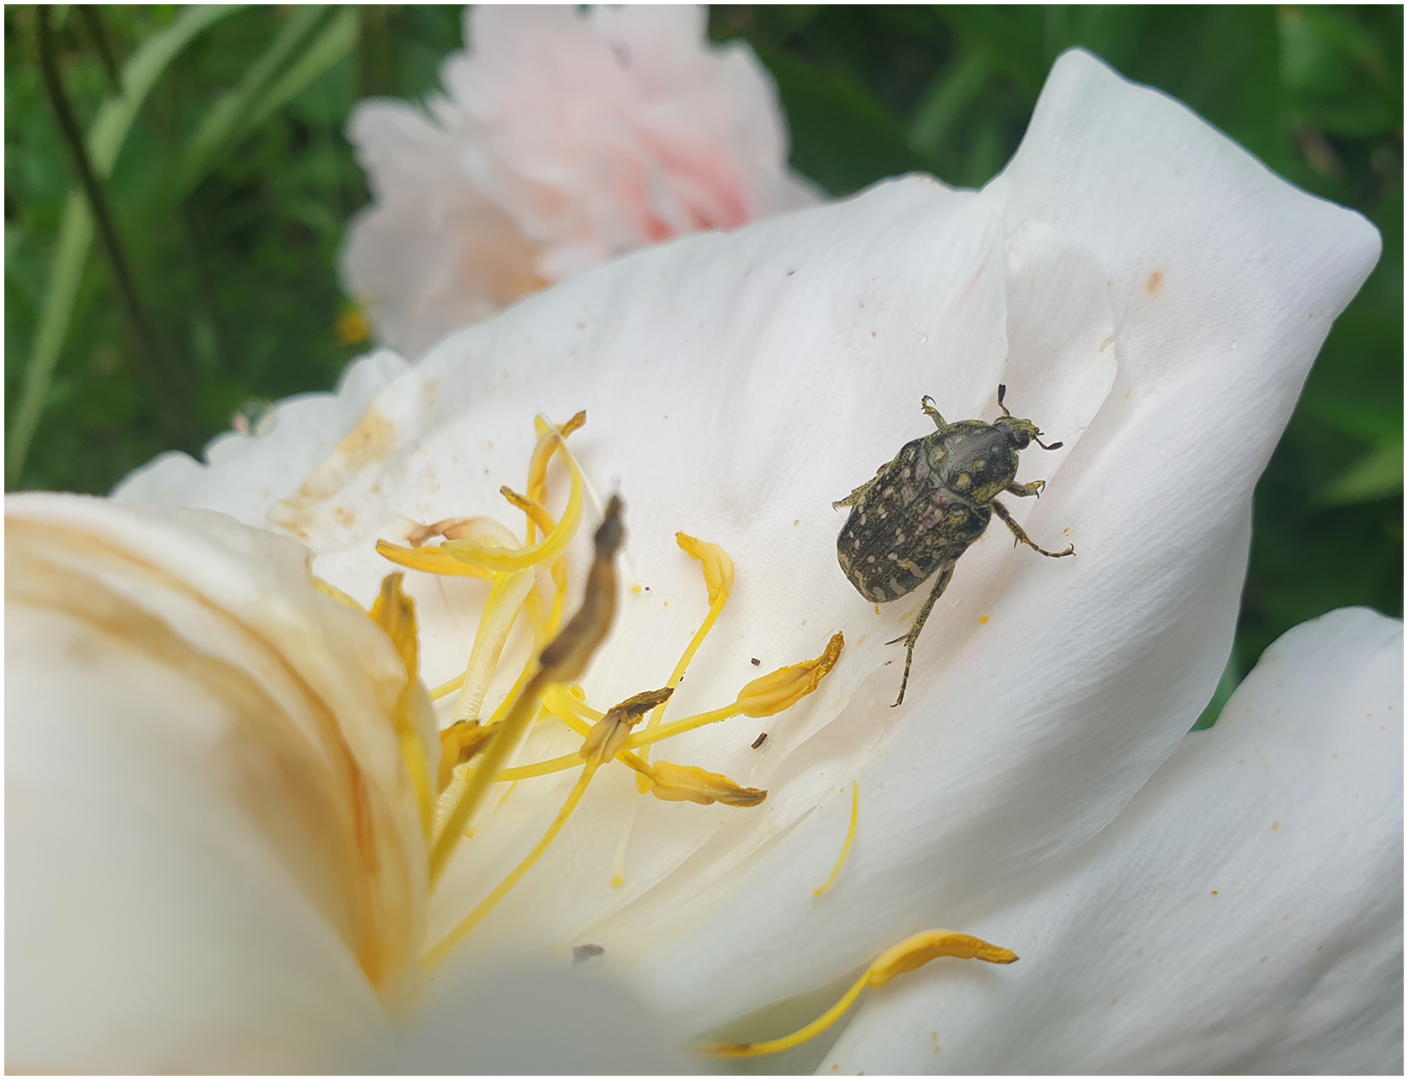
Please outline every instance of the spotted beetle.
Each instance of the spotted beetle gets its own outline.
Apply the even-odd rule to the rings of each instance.
[[[937,581],[906,634],[886,644],[906,643],[904,675],[894,708],[902,703],[910,674],[914,647],[929,614],[951,580],[956,562],[986,530],[994,510],[1012,532],[1016,541],[1051,559],[1075,554],[1073,545],[1060,552],[1048,552],[1032,541],[995,496],[1004,491],[1020,497],[1039,496],[1046,481],[1017,484],[1018,452],[1033,442],[1045,450],[1056,450],[1064,443],[1042,444],[1038,428],[1029,420],[1014,417],[1004,404],[1006,386],[998,385],[998,402],[1004,415],[991,424],[977,420],[946,423],[928,394],[921,399],[921,409],[936,423],[936,432],[909,442],[868,481],[832,506],[853,508],[837,538],[838,561],[843,572],[866,601],[889,602],[911,593],[937,571]]]

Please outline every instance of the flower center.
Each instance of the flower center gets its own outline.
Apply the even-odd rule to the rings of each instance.
[[[836,632],[820,656],[778,669],[746,684],[727,705],[665,723],[670,698],[728,602],[735,575],[734,562],[720,546],[677,532],[678,547],[700,564],[708,597],[708,612],[663,686],[642,691],[603,711],[592,706],[577,681],[606,638],[615,614],[617,591],[614,557],[623,539],[620,500],[613,497],[597,534],[582,607],[563,624],[568,578],[565,550],[581,525],[585,481],[565,442],[586,421],[584,412],[558,427],[539,416],[525,495],[501,487],[505,499],[526,516],[524,542],[497,521],[483,517],[448,519],[412,530],[409,547],[378,540],[377,552],[401,568],[430,574],[484,579],[490,586],[464,672],[430,692],[432,700],[457,694],[451,724],[439,733],[441,760],[433,777],[420,739],[417,710],[430,708],[418,680],[418,644],[414,604],[402,591],[403,572],[387,576],[370,616],[386,630],[406,665],[408,681],[393,719],[429,846],[429,876],[434,889],[460,844],[476,835],[470,826],[494,784],[526,782],[561,771],[579,769],[576,784],[531,852],[421,958],[424,971],[433,970],[504,899],[557,839],[600,769],[618,764],[636,772],[637,793],[666,800],[756,808],[768,794],[692,765],[650,759],[657,744],[697,728],[739,716],[766,717],[785,711],[814,691],[839,658],[844,638]],[[768,1053],[794,1045],[831,1025],[863,990],[938,955],[962,955],[1007,963],[1016,956],[967,936],[932,930],[925,946],[913,945],[923,934],[885,953],[827,1015],[784,1041],[697,1049],[724,1057]],[[511,689],[485,721],[482,711],[510,632],[521,610],[528,614],[535,645]],[[508,763],[531,726],[541,722],[560,724],[582,741],[574,752],[520,766]],[[571,481],[565,508],[556,521],[548,509],[548,463],[560,456]],[[855,836],[860,793],[854,787],[849,831],[830,879],[814,892],[820,897],[840,875]],[[623,882],[626,843],[637,803],[633,803],[618,847],[612,884]],[[553,593],[547,602],[539,591],[539,572],[546,566]]]

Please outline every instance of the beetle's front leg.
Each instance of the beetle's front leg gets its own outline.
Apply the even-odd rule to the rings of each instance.
[[[1022,528],[1017,524],[1008,511],[1000,502],[993,500],[991,505],[994,510],[1012,532],[1018,543],[1025,544],[1044,556],[1057,558],[1075,554],[1073,545],[1060,552],[1053,553],[1042,548],[1032,541]]]
[[[904,671],[898,697],[891,707],[898,707],[903,701],[911,669],[914,646],[933,607],[945,590],[953,575],[954,563],[951,561],[941,566],[935,586],[919,611],[908,633],[887,643],[892,645],[904,640],[907,650]]]
[[[1039,496],[1046,485],[1045,480],[1036,480],[1025,484],[1014,482],[1005,489],[1010,494],[1021,497]]]
[[[937,429],[941,430],[948,425],[937,409],[936,404],[931,396],[925,394],[921,400],[921,409],[935,424]]]

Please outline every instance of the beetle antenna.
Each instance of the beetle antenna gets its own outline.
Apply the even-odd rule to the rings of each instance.
[[[1006,389],[1005,384],[999,384],[997,398],[999,406],[1002,410],[1005,416],[1011,416],[1010,410],[1005,406],[1004,401]]]
[[[1052,451],[1060,448],[1064,445],[1062,441],[1058,441],[1052,444],[1048,445],[1041,442],[1040,438],[1034,437],[1034,441],[1043,449],[1048,451]]]

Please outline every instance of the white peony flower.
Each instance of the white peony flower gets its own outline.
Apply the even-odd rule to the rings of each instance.
[[[654,745],[648,719],[621,737],[646,764],[647,791],[703,790],[690,765],[769,793],[760,806],[687,805],[641,797],[634,770],[609,760],[548,773],[583,744],[553,718],[535,726],[462,840],[443,821],[474,781],[452,777],[425,846],[423,785],[441,772],[394,651],[295,574],[293,550],[229,523],[43,496],[9,500],[9,515],[37,523],[33,560],[82,569],[86,545],[105,554],[68,609],[110,593],[144,604],[101,625],[154,627],[183,643],[147,666],[87,663],[86,637],[28,632],[49,593],[9,603],[10,642],[41,641],[16,661],[29,678],[7,693],[12,732],[23,725],[31,770],[62,760],[63,779],[35,785],[29,816],[7,815],[11,882],[40,882],[20,905],[31,945],[11,966],[7,989],[87,981],[77,1006],[53,992],[8,1026],[12,1068],[343,1067],[387,1048],[388,1016],[416,1033],[396,1062],[474,1061],[505,1025],[455,984],[504,960],[581,956],[690,1036],[767,1041],[807,1024],[855,983],[862,1002],[847,1026],[788,1052],[824,1071],[1381,1070],[1401,1068],[1402,627],[1368,611],[1339,612],[1286,635],[1245,683],[1212,733],[1185,734],[1215,686],[1231,642],[1248,542],[1251,493],[1329,325],[1375,262],[1378,237],[1361,218],[1295,191],[1182,107],[1074,51],[1057,62],[1017,157],[984,193],[955,192],[920,177],[882,185],[853,200],[643,252],[575,278],[443,343],[414,368],[383,352],[352,368],[338,394],[283,404],[263,436],[224,435],[203,465],[169,454],[119,487],[119,501],[205,508],[293,534],[313,549],[318,575],[370,606],[394,558],[436,568],[494,563],[495,583],[406,572],[419,623],[418,672],[430,687],[472,670],[440,715],[515,716],[513,685],[531,676],[543,628],[578,605],[590,530],[565,549],[568,584],[523,593],[521,541],[487,521],[533,447],[528,418],[588,414],[568,443],[541,423],[534,478],[550,517],[535,557],[552,562],[573,518],[596,519],[591,489],[619,490],[628,505],[614,628],[579,681],[595,713],[665,683],[702,626],[710,626],[663,718],[735,714]],[[1050,562],[992,532],[963,557],[919,644],[906,702],[892,710],[907,629],[925,589],[875,611],[836,567],[837,500],[928,426],[917,397],[930,392],[949,419],[995,415],[997,385],[1063,449],[1024,452],[1020,478],[1048,480],[1042,500],[1011,500],[1016,517],[1039,544],[1075,543],[1077,558]],[[379,873],[412,876],[398,891],[288,859],[264,822],[281,821],[292,784],[257,800],[219,771],[228,758],[258,772],[263,752],[143,720],[173,713],[219,735],[240,712],[222,696],[257,678],[296,729],[301,708],[348,735],[343,776],[354,761],[385,808]],[[774,716],[745,720],[759,674],[817,656],[835,631],[847,641],[832,669]],[[930,949],[1021,961],[1000,967],[943,960],[885,981],[929,953],[885,951],[935,926],[954,931]],[[239,680],[176,683],[190,653],[226,658]],[[347,847],[336,784],[300,811]],[[404,897],[399,918],[356,924],[348,896]],[[395,963],[369,969],[348,928],[363,925]],[[107,830],[153,858],[98,861]],[[583,727],[581,701],[555,689],[549,712]],[[439,962],[429,985],[394,977],[421,956]],[[261,997],[277,980],[299,989],[297,1011]],[[244,879],[268,883],[262,907],[238,901]],[[182,976],[149,976],[137,956],[159,955]],[[21,835],[41,818],[64,828],[32,842]]]
[[[451,56],[441,72],[446,94],[428,100],[429,117],[419,108],[391,101],[365,101],[355,110],[348,129],[377,201],[354,222],[341,265],[346,288],[369,308],[382,342],[414,358],[452,330],[486,316],[533,290],[633,249],[701,230],[733,229],[774,213],[816,202],[812,189],[787,171],[788,134],[770,77],[745,44],[708,45],[705,9],[691,6],[599,8],[476,6],[465,11],[466,52]]]

